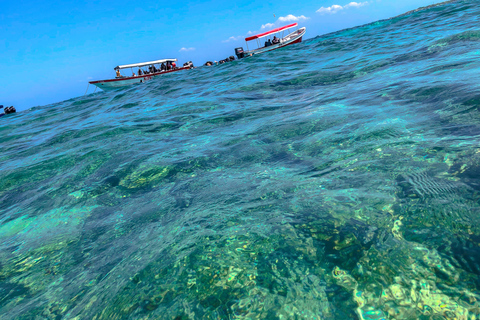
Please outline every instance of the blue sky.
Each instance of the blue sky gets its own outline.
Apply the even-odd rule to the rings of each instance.
[[[19,111],[35,106],[44,105],[83,95],[89,80],[97,80],[115,77],[113,67],[118,65],[167,58],[178,58],[180,64],[191,59],[197,67],[209,60],[219,60],[234,54],[234,47],[245,46],[244,38],[250,32],[266,31],[274,27],[294,22],[307,27],[307,38],[395,16],[416,8],[438,2],[430,0],[375,0],[355,2],[339,0],[295,1],[290,0],[264,1],[177,1],[171,2],[146,0],[142,1],[121,0],[113,1],[93,0],[89,1],[12,0],[0,2],[0,64],[2,72],[0,79],[0,104],[7,106],[14,105]]]

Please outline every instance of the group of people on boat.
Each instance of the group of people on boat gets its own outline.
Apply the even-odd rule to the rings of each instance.
[[[150,65],[147,70],[144,70],[140,68],[138,70],[138,76],[151,74],[161,72],[168,71],[174,69],[176,69],[176,63],[174,62],[169,62],[169,60],[166,64],[164,63],[161,64],[160,69],[158,69],[154,66],[156,65]],[[135,73],[134,76],[136,76]]]
[[[140,68],[138,70],[138,76],[142,75],[146,75],[160,72],[172,70],[177,68],[175,62],[171,62],[169,60],[166,64],[164,63],[161,64],[160,69],[158,69],[154,66],[156,65],[150,65],[147,70],[144,70]]]
[[[275,35],[273,39],[273,40],[268,39],[265,43],[265,47],[271,46],[277,44],[281,43],[280,42],[280,38],[279,40]]]
[[[159,70],[155,65],[150,65],[145,71],[141,68],[138,69],[137,74],[134,73],[136,72],[132,72],[132,76],[134,77],[138,75],[139,76],[152,74],[162,72],[173,70],[177,69],[176,63],[173,61],[167,61],[166,63],[162,63]],[[116,78],[122,78],[126,77],[121,74],[119,69],[116,69]],[[191,62],[185,63],[191,65],[192,68],[194,64],[190,61]]]
[[[0,117],[8,114],[15,113],[16,113],[16,109],[12,106],[3,108],[5,107],[2,105],[0,105],[0,109],[4,109],[4,113],[0,113]]]

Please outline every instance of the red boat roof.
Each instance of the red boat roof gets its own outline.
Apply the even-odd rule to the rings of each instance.
[[[298,23],[294,23],[292,24],[274,29],[264,33],[259,34],[245,38],[245,41],[249,41],[260,38],[265,37],[271,34],[279,32],[290,28],[295,27],[299,24]]]

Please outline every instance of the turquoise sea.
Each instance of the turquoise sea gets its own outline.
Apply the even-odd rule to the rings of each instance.
[[[117,91],[97,93],[1,117],[0,121],[0,319],[11,319],[366,319],[480,319],[480,7],[475,0],[452,2],[375,23],[314,38],[286,48],[234,62],[167,75]]]

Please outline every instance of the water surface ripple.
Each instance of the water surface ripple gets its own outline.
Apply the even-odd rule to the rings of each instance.
[[[166,75],[123,90],[98,93],[2,117],[0,124],[0,309],[1,319],[445,319],[478,319],[480,315],[480,114],[480,8],[475,0],[453,2],[400,17],[315,38],[281,50],[219,66]]]

